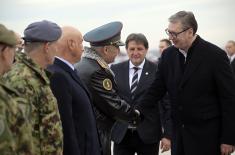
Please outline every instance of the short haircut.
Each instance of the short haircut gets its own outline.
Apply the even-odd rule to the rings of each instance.
[[[186,11],[180,11],[170,17],[168,20],[169,20],[169,22],[173,23],[180,22],[182,24],[183,28],[184,29],[188,28],[192,28],[193,29],[193,33],[194,35],[197,31],[198,27],[198,25],[193,13],[189,11],[188,12]]]
[[[127,38],[125,42],[125,48],[127,49],[128,48],[128,44],[130,41],[134,41],[138,43],[142,43],[147,50],[149,47],[148,41],[146,37],[141,33],[133,33],[131,34],[127,37]]]
[[[160,42],[164,42],[169,46],[173,45],[172,44],[172,42],[168,39],[161,39]]]
[[[29,53],[34,50],[38,48],[44,44],[43,42],[25,42],[24,49],[25,52],[28,53]]]

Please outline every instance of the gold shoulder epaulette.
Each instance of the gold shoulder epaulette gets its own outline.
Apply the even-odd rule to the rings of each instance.
[[[106,64],[108,63],[106,63],[102,60],[101,59],[97,59],[97,61],[101,67],[107,69],[105,68],[109,68],[110,67]]]

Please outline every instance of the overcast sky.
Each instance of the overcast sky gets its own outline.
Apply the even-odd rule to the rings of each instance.
[[[33,22],[45,19],[53,21],[62,26],[65,25],[69,25],[74,26],[80,30],[83,34],[96,27],[112,21],[121,21],[124,25],[122,33],[122,40],[125,40],[128,34],[135,32],[136,33],[141,33],[145,34],[150,44],[150,49],[155,49],[158,47],[158,43],[161,38],[166,38],[167,36],[164,31],[168,24],[168,17],[181,10],[192,11],[197,19],[199,27],[198,30],[198,34],[203,38],[223,48],[227,40],[235,40],[235,0],[1,0],[0,5],[0,23],[1,23],[21,34],[22,34],[27,25]]]

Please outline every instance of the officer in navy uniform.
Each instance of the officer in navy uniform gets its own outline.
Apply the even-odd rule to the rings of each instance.
[[[120,51],[119,46],[123,46],[124,44],[120,39],[121,31],[123,26],[121,22],[111,22],[90,31],[84,35],[84,40],[90,43],[90,47],[86,47],[81,60],[74,66],[78,71],[80,77],[86,84],[92,94],[93,104],[95,112],[98,130],[100,137],[103,151],[104,155],[111,155],[111,129],[113,125],[116,120],[120,121],[131,122],[134,126],[139,119],[139,112],[136,110],[130,107],[130,105],[120,98],[118,95],[117,85],[116,85],[113,72],[109,68],[108,64],[113,62],[115,58]]]

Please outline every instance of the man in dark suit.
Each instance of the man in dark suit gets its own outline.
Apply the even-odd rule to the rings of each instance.
[[[225,48],[226,48],[226,51],[229,57],[231,66],[233,70],[233,71],[235,75],[235,41],[231,40],[229,41],[228,41]]]
[[[144,93],[149,87],[153,81],[155,77],[156,65],[145,58],[148,50],[148,42],[146,38],[143,34],[139,33],[131,33],[127,38],[125,44],[129,60],[111,66],[112,71],[115,73],[115,79],[118,85],[119,95],[133,107],[140,101]],[[159,110],[157,104],[155,107],[148,111],[149,113],[138,127],[134,127],[127,123],[116,122],[112,130],[112,139],[114,142],[114,155],[133,155],[136,153],[139,155],[158,155],[159,142],[161,134],[161,126],[159,117]],[[170,146],[167,146],[168,148],[163,147],[164,151],[169,149]]]
[[[94,114],[91,103],[91,100],[89,92],[85,85],[80,79],[79,76],[74,68],[73,64],[80,60],[83,51],[83,47],[82,43],[83,41],[82,34],[76,29],[72,27],[62,27],[62,36],[58,42],[57,56],[55,58],[54,64],[48,67],[48,69],[52,74],[50,79],[51,83],[51,88],[54,94],[57,99],[62,122],[63,127],[64,141],[64,148],[63,155],[100,155],[101,153],[100,147]]]
[[[181,11],[169,17],[169,24],[166,33],[168,34],[174,45],[166,49],[161,56],[161,60],[158,66],[156,77],[148,92],[138,107],[141,113],[147,114],[148,110],[155,106],[158,100],[162,98],[166,91],[168,92],[171,100],[172,115],[173,121],[172,147],[174,155],[226,155],[230,154],[234,151],[235,137],[235,112],[235,80],[225,52],[216,46],[202,39],[200,36],[196,35],[197,27],[197,22],[192,12]]]

